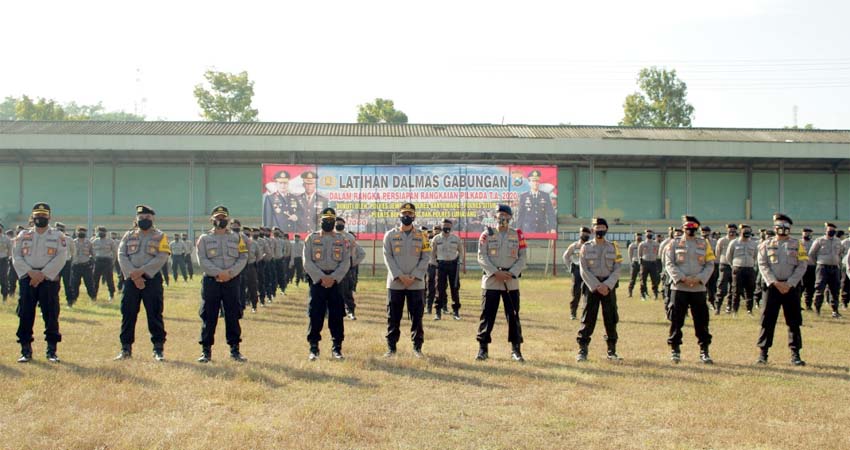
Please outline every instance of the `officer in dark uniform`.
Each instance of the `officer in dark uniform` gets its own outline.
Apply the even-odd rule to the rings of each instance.
[[[289,193],[289,186],[290,176],[288,172],[284,170],[276,173],[273,178],[277,182],[278,188],[276,192],[266,195],[263,208],[263,225],[267,227],[278,227],[285,232],[294,232],[299,218],[298,200],[296,195]]]
[[[584,282],[583,297],[584,308],[581,315],[581,326],[578,332],[577,339],[579,350],[575,360],[579,362],[587,360],[588,349],[596,323],[599,310],[601,306],[606,334],[605,338],[607,345],[607,359],[617,361],[621,360],[616,351],[616,346],[618,335],[616,326],[619,320],[615,291],[618,285],[621,264],[623,259],[618,245],[605,239],[608,229],[607,221],[603,218],[593,218],[593,230],[595,238],[582,247],[580,253],[580,265],[581,275]]]
[[[125,284],[122,292],[121,307],[122,318],[120,335],[121,351],[115,359],[120,360],[132,358],[132,346],[135,340],[135,328],[141,304],[144,305],[153,348],[154,358],[158,361],[164,360],[164,344],[166,340],[166,332],[164,327],[163,310],[162,267],[168,259],[171,251],[166,234],[153,226],[155,211],[147,205],[136,205],[135,228],[126,233],[119,244],[118,257],[120,266],[125,278]]]
[[[518,208],[517,221],[517,228],[523,230],[528,233],[555,233],[557,228],[557,218],[549,194],[539,191],[539,182],[541,174],[540,170],[532,170],[528,175],[528,179],[530,191],[520,195]]]
[[[628,255],[630,267],[630,281],[628,287],[628,296],[630,299],[633,295],[633,290],[640,271],[640,260],[638,256],[638,247],[643,241],[643,233],[635,233],[634,236],[635,240],[628,246]]]
[[[319,344],[325,317],[328,316],[328,325],[332,338],[332,356],[336,359],[343,359],[342,344],[344,337],[344,300],[341,282],[346,276],[351,265],[351,248],[350,241],[340,233],[335,232],[336,214],[334,208],[324,208],[321,213],[321,231],[312,233],[306,238],[303,256],[305,269],[309,286],[308,305],[309,321],[307,339],[310,346],[309,360],[313,361],[319,359]]]
[[[40,307],[45,326],[45,339],[47,343],[46,356],[50,362],[60,362],[56,353],[58,344],[62,337],[59,331],[59,275],[66,261],[67,241],[63,233],[48,226],[51,212],[50,206],[42,201],[33,205],[31,218],[34,226],[21,232],[15,239],[12,256],[12,264],[18,276],[20,291],[18,309],[19,324],[17,332],[18,341],[21,346],[21,355],[18,360],[19,364],[29,362],[32,358],[33,329],[36,311],[36,306]]]
[[[667,314],[671,322],[669,336],[667,341],[671,348],[671,361],[678,363],[681,357],[682,328],[689,309],[694,322],[694,328],[700,348],[700,360],[706,364],[714,363],[708,352],[712,337],[709,331],[709,313],[706,301],[706,285],[714,269],[715,257],[709,241],[697,236],[701,223],[693,216],[683,216],[683,226],[684,236],[673,239],[665,248],[665,267],[671,279],[670,307]]]
[[[767,286],[766,297],[761,317],[761,329],[757,345],[760,349],[759,364],[767,364],[769,349],[772,345],[775,328],[780,308],[784,311],[785,320],[788,327],[788,344],[792,354],[791,363],[799,366],[806,365],[799,355],[802,344],[801,330],[802,318],[800,304],[800,292],[796,285],[801,281],[806,269],[808,257],[801,243],[790,237],[792,221],[787,215],[776,213],[773,218],[776,237],[771,238],[759,246],[758,263]]]
[[[581,227],[579,240],[569,245],[562,256],[564,263],[569,269],[573,277],[572,294],[571,300],[569,305],[570,311],[570,320],[576,320],[577,316],[577,309],[579,305],[584,282],[583,284],[580,272],[580,260],[579,255],[581,247],[589,241],[591,230],[587,227]]]
[[[112,302],[115,292],[114,279],[112,274],[117,254],[119,243],[107,236],[107,229],[102,226],[97,227],[97,237],[92,243],[92,247],[94,255],[94,264],[93,281],[95,297],[96,297],[102,280],[105,280],[109,294],[109,301]]]
[[[737,224],[731,223],[726,225],[727,231],[727,235],[718,239],[715,245],[715,255],[717,256],[719,264],[719,283],[715,306],[715,314],[719,314],[728,295],[727,309],[727,313],[731,313],[732,293],[731,288],[732,278],[732,271],[731,262],[726,259],[726,252],[731,241],[737,238],[738,230]]]
[[[339,216],[335,218],[335,231],[348,241],[350,249],[351,262],[347,273],[341,284],[342,293],[345,304],[345,310],[347,317],[351,320],[356,320],[355,310],[356,306],[354,295],[356,287],[357,268],[367,254],[361,246],[357,244],[356,239],[353,234],[345,230],[345,222],[344,218]]]
[[[430,257],[431,248],[426,233],[415,229],[412,225],[416,216],[415,206],[411,203],[404,203],[400,209],[400,218],[401,225],[386,232],[383,239],[383,256],[388,272],[386,285],[388,290],[387,302],[388,324],[386,337],[388,349],[384,356],[389,357],[395,356],[400,335],[400,325],[405,303],[406,301],[409,316],[411,320],[411,334],[414,356],[422,357],[421,351],[424,340],[424,331],[422,323],[424,304],[425,276]]]
[[[211,218],[214,228],[198,239],[197,255],[199,266],[205,271],[202,283],[200,315],[202,319],[201,336],[199,343],[202,347],[202,353],[197,362],[208,363],[211,359],[211,352],[220,309],[224,308],[227,343],[231,349],[231,359],[240,362],[247,361],[240,351],[241,331],[239,320],[242,314],[239,291],[239,277],[247,262],[248,247],[241,235],[228,231],[229,219],[229,210],[223,206],[216,206],[211,213]]]
[[[317,173],[313,171],[307,171],[300,174],[305,192],[297,196],[298,200],[299,213],[298,220],[298,232],[303,232],[310,233],[316,230],[319,220],[320,212],[329,206],[329,202],[328,198],[316,192]]]
[[[641,274],[640,289],[641,298],[645,301],[648,295],[647,276],[650,280],[654,299],[658,300],[659,269],[660,263],[659,259],[660,243],[656,240],[652,230],[645,230],[646,236],[646,241],[641,243],[638,247],[638,257],[640,261],[640,270]]]
[[[810,249],[809,257],[816,262],[815,300],[815,306],[818,316],[824,300],[825,289],[828,289],[831,296],[831,305],[833,310],[832,318],[842,317],[838,310],[840,278],[840,265],[843,254],[843,248],[840,241],[836,237],[837,231],[834,223],[825,223],[825,235],[815,240]]]

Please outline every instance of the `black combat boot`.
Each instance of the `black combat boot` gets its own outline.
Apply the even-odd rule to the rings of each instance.
[[[799,350],[792,350],[791,363],[796,366],[804,366],[806,365],[805,361],[802,360],[800,356]]]
[[[343,360],[344,358],[343,354],[342,353],[342,344],[340,343],[336,343],[333,345],[332,352],[332,357],[335,359],[339,360]]]
[[[487,360],[489,356],[488,353],[488,345],[485,343],[480,343],[480,345],[478,353],[476,357],[476,360],[481,361]]]
[[[320,352],[319,347],[317,343],[314,343],[310,345],[310,352],[308,358],[310,361],[314,361],[319,359]]]
[[[620,361],[623,359],[617,354],[616,349],[616,343],[609,342],[608,345],[607,355],[607,359],[614,361]]]
[[[48,361],[56,363],[61,362],[56,352],[57,350],[57,343],[53,342],[47,342],[46,357]]]
[[[576,356],[576,361],[578,362],[582,362],[587,361],[588,349],[587,345],[580,345],[579,351],[578,352]]]
[[[31,343],[22,344],[21,345],[21,354],[17,361],[19,363],[27,363],[31,361],[32,357],[32,348]]]
[[[513,360],[519,362],[523,362],[525,361],[523,356],[521,352],[521,344],[517,343],[513,343],[515,344],[512,344],[512,351],[511,356]]]
[[[679,346],[673,346],[671,349],[671,360],[674,364],[678,364],[681,360],[681,351]]]
[[[197,360],[198,362],[203,363],[207,363],[211,361],[211,346],[203,346],[202,349],[202,354]]]
[[[768,350],[766,347],[760,349],[760,354],[757,360],[757,364],[761,364],[764,365],[768,363]]]
[[[132,353],[131,346],[129,345],[122,345],[121,352],[120,350],[119,354],[113,359],[117,361],[120,360],[124,360],[131,359],[132,357]]]
[[[711,357],[710,358],[708,346],[701,348],[700,355],[700,360],[705,364],[713,364],[713,360]]]
[[[413,352],[414,356],[418,358],[422,358],[423,357],[422,350],[422,343],[414,343],[413,348]]]
[[[396,344],[389,344],[388,342],[387,350],[383,356],[386,358],[391,358],[396,356],[397,350]]]
[[[231,350],[230,355],[231,359],[237,362],[246,362],[247,360],[240,352],[239,344],[233,344],[235,345],[231,345]]]
[[[161,362],[165,360],[164,355],[164,347],[162,343],[158,343],[160,344],[155,344],[153,348],[153,356],[156,361]]]

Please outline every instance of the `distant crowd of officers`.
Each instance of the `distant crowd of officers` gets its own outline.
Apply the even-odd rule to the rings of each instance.
[[[318,227],[302,241],[297,233],[292,241],[280,228],[246,227],[223,206],[216,206],[210,213],[211,228],[194,242],[184,233],[169,242],[166,234],[154,226],[155,211],[147,205],[136,206],[134,226],[120,238],[99,226],[96,238],[88,239],[85,228],[77,227],[75,237],[67,236],[61,223],[50,226],[50,205],[39,202],[32,209],[31,226],[0,240],[0,271],[3,299],[14,294],[17,280],[19,325],[17,334],[21,349],[20,363],[31,361],[36,307],[40,307],[45,326],[46,358],[58,362],[60,282],[64,283],[67,305],[75,304],[82,279],[93,302],[102,279],[106,280],[110,301],[115,293],[111,271],[118,271],[122,319],[118,360],[131,358],[139,309],[144,304],[155,360],[164,360],[163,284],[168,282],[167,264],[170,258],[174,277],[192,278],[192,254],[203,275],[201,286],[200,362],[210,362],[218,318],[223,315],[231,359],[242,362],[240,321],[245,310],[269,303],[292,282],[309,285],[307,340],[310,360],[318,360],[325,319],[330,332],[332,359],[343,359],[344,317],[354,320],[358,268],[366,254],[332,207],[323,208],[316,219]],[[711,364],[709,312],[737,314],[743,294],[748,314],[757,306],[762,312],[758,363],[766,363],[780,309],[784,311],[793,364],[802,365],[801,298],[819,314],[825,300],[830,301],[833,317],[839,317],[840,291],[847,308],[849,240],[843,242],[834,224],[826,223],[824,236],[813,240],[808,228],[799,240],[791,236],[792,218],[778,213],[773,216],[774,226],[756,241],[748,224],[728,224],[726,236],[717,238],[693,216],[684,216],[682,226],[661,237],[649,230],[637,234],[626,255],[632,270],[628,291],[630,298],[640,275],[640,296],[645,302],[649,294],[648,278],[655,300],[660,290],[670,327],[668,338],[673,363],[681,360],[682,329],[686,316],[691,315],[703,363]],[[464,257],[464,243],[452,230],[453,222],[447,219],[432,231],[414,227],[416,208],[411,202],[399,207],[398,225],[385,233],[381,249],[387,270],[387,324],[385,357],[396,356],[405,306],[408,314],[413,355],[421,358],[424,340],[423,315],[436,309],[435,321],[448,313],[448,294],[452,295],[452,317],[461,321],[459,286]],[[574,277],[570,313],[572,320],[580,318],[577,361],[586,361],[600,308],[603,318],[608,359],[617,361],[618,315],[616,291],[624,257],[617,243],[606,239],[608,224],[604,218],[594,218],[592,228],[582,227],[580,239],[569,246],[563,256]],[[523,338],[520,317],[520,278],[527,261],[527,244],[522,231],[511,226],[513,211],[509,205],[498,205],[494,213],[498,226],[486,228],[478,238],[477,262],[482,271],[477,360],[488,360],[492,329],[501,303],[506,317],[512,360],[524,361],[521,349]]]

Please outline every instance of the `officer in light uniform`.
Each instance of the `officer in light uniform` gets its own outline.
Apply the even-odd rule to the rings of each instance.
[[[285,271],[283,263],[284,259],[285,246],[281,230],[276,227],[273,231],[272,243],[273,241],[273,255],[272,262],[274,273],[274,280],[275,287],[280,289],[282,295],[286,293],[284,291],[286,286],[285,281]]]
[[[568,268],[573,277],[572,292],[571,300],[569,304],[571,320],[576,320],[577,316],[577,311],[581,297],[583,288],[583,283],[580,272],[580,259],[579,254],[581,247],[589,241],[591,230],[587,227],[581,227],[579,233],[579,240],[574,242],[568,246],[562,257],[564,263]]]
[[[189,278],[192,281],[194,273],[193,265],[194,257],[193,258],[194,250],[194,243],[189,237],[187,233],[182,233],[181,237],[185,248],[185,263]]]
[[[289,266],[292,256],[292,243],[290,242],[288,233],[282,233],[279,238],[279,241],[281,245],[281,251],[282,257],[279,270],[279,281],[282,294],[284,295],[290,279]]]
[[[640,260],[638,254],[638,246],[643,242],[643,233],[634,233],[634,240],[628,247],[628,255],[630,267],[630,281],[628,287],[628,296],[630,299],[633,295],[633,291],[640,269]]]
[[[67,250],[65,263],[60,273],[60,277],[62,282],[62,287],[68,307],[72,307],[74,300],[73,296],[74,292],[71,283],[71,273],[72,261],[75,251],[75,249],[73,237],[66,233],[66,227],[64,223],[60,222],[56,222],[55,226],[56,230],[66,236]]]
[[[428,314],[431,314],[436,297],[437,281],[437,271],[438,267],[435,259],[432,258],[429,262],[425,281],[426,285],[425,296],[426,294],[426,310]],[[429,243],[435,234],[424,225],[421,229],[426,234],[429,241]],[[438,314],[442,313],[439,307],[438,309]],[[435,315],[435,320],[439,320],[436,317]]]
[[[850,302],[850,277],[847,276],[846,272],[847,266],[844,262],[844,257],[842,257],[841,283],[840,287],[842,304],[844,309],[847,309]],[[850,238],[842,239],[842,255],[846,256],[850,251]]]
[[[806,365],[799,355],[802,344],[801,330],[802,320],[800,301],[800,292],[797,286],[806,271],[808,257],[802,243],[790,237],[792,221],[787,215],[776,213],[773,218],[776,237],[769,238],[764,244],[759,246],[758,263],[768,288],[761,318],[761,328],[757,345],[760,349],[759,364],[767,364],[769,349],[772,345],[775,328],[780,308],[783,310],[788,330],[788,344],[792,354],[791,363],[799,366]]]
[[[715,254],[718,258],[719,263],[718,290],[715,306],[715,314],[720,314],[724,301],[727,301],[727,313],[731,313],[732,293],[731,287],[732,277],[732,268],[730,263],[726,257],[726,252],[731,241],[737,238],[738,230],[737,224],[730,223],[726,225],[727,234],[719,239],[715,245]]]
[[[447,308],[447,288],[450,288],[453,304],[453,316],[454,320],[460,320],[459,311],[461,307],[459,291],[460,273],[460,262],[464,260],[464,248],[463,243],[457,235],[451,233],[453,222],[448,219],[443,219],[441,231],[431,239],[431,253],[432,263],[436,263],[438,268],[437,291],[437,311],[434,319],[439,321],[443,309]]]
[[[640,284],[640,291],[642,300],[646,300],[648,294],[647,277],[651,280],[653,296],[656,301],[658,298],[658,289],[660,269],[659,255],[660,245],[657,241],[652,230],[645,230],[646,236],[646,241],[642,242],[638,247],[638,257],[640,261],[640,275],[641,279]]]
[[[0,294],[2,294],[2,300],[5,304],[8,294],[9,296],[9,279],[10,259],[12,248],[12,240],[5,233],[3,224],[0,222]]]
[[[710,306],[714,308],[716,301],[717,287],[717,283],[719,276],[719,272],[717,266],[715,265],[714,272],[708,282],[707,287],[707,300]],[[702,237],[710,243],[713,250],[716,248],[717,241],[714,237],[710,227],[704,225],[701,229],[702,233]]]
[[[345,277],[341,283],[341,287],[345,304],[345,309],[347,317],[351,320],[356,320],[356,313],[355,315],[356,306],[354,294],[356,287],[356,277],[359,264],[365,259],[366,253],[364,249],[356,243],[356,239],[353,234],[345,230],[345,221],[343,217],[336,217],[334,230],[349,242],[351,260],[350,267]]]
[[[341,283],[346,276],[351,265],[351,242],[345,235],[335,232],[336,214],[334,208],[326,208],[321,211],[320,220],[321,231],[311,233],[306,239],[303,256],[304,266],[309,284],[308,309],[309,321],[307,339],[310,346],[309,360],[313,361],[319,359],[319,344],[326,315],[332,339],[332,358],[343,359],[342,346],[344,339],[344,298]]]
[[[732,267],[732,289],[733,293],[732,306],[733,313],[737,314],[740,304],[740,298],[743,293],[746,297],[746,306],[748,314],[752,314],[756,276],[755,269],[758,247],[758,243],[751,238],[752,234],[751,226],[741,223],[740,228],[742,236],[731,241],[726,251],[726,259]]]
[[[694,329],[700,348],[700,360],[706,364],[714,363],[708,352],[712,337],[709,331],[709,313],[706,301],[706,285],[714,269],[715,257],[709,241],[697,236],[701,223],[693,216],[683,216],[683,228],[684,236],[674,239],[665,247],[665,267],[671,279],[670,307],[668,313],[671,323],[668,343],[671,347],[671,360],[677,364],[681,359],[682,328],[689,308],[694,322]]]
[[[617,326],[619,319],[615,293],[618,283],[621,264],[623,259],[618,245],[605,239],[608,228],[607,221],[603,218],[596,218],[592,220],[595,238],[582,247],[580,254],[580,266],[582,278],[585,284],[583,295],[583,309],[581,317],[581,326],[578,332],[577,339],[579,350],[575,360],[579,362],[587,360],[588,349],[596,323],[599,309],[601,305],[606,335],[605,339],[607,344],[607,358],[616,361],[621,359],[616,352],[616,344],[618,339]]]
[[[837,318],[842,316],[838,311],[840,278],[840,266],[843,255],[843,248],[839,239],[835,237],[837,233],[834,223],[825,223],[825,235],[819,238],[812,244],[808,257],[816,262],[815,300],[815,309],[819,316],[824,299],[825,289],[829,289],[831,300],[831,305],[833,310],[832,317]]]
[[[109,293],[109,302],[113,300],[115,292],[115,288],[113,274],[113,270],[116,258],[119,243],[107,236],[107,230],[104,226],[97,227],[97,236],[92,242],[92,247],[95,261],[94,268],[94,278],[93,283],[96,297],[103,278],[106,282]]]
[[[92,259],[94,255],[91,241],[86,238],[87,232],[86,227],[78,226],[76,230],[77,235],[74,241],[75,250],[73,254],[71,273],[71,286],[73,293],[73,303],[76,303],[79,296],[81,279],[85,285],[88,295],[92,301],[95,301],[95,291],[92,278],[93,270]]]
[[[527,245],[522,231],[509,227],[513,212],[508,205],[499,205],[496,212],[498,229],[487,228],[480,236],[478,244],[478,261],[484,273],[482,277],[482,309],[477,337],[480,348],[476,360],[486,360],[489,356],[488,347],[491,341],[491,335],[501,300],[503,304],[508,325],[508,340],[512,345],[512,360],[523,362],[524,358],[521,352],[521,346],[523,339],[519,314],[520,304],[519,278],[527,264]]]
[[[292,243],[292,253],[293,257],[290,263],[290,273],[294,276],[296,288],[304,278],[303,263],[303,257],[304,243],[298,233],[295,233],[293,242]]]
[[[51,211],[50,205],[40,202],[33,206],[31,216],[34,226],[19,233],[14,242],[12,253],[12,263],[19,280],[19,303],[18,308],[19,326],[16,334],[21,347],[21,354],[17,362],[22,363],[29,362],[32,358],[33,329],[37,305],[40,309],[45,324],[46,356],[50,362],[60,362],[56,353],[58,344],[62,337],[59,330],[59,274],[65,264],[68,241],[62,232],[48,227]]]
[[[404,203],[400,209],[400,225],[386,232],[383,239],[383,256],[388,272],[386,285],[388,290],[387,303],[388,324],[386,337],[388,349],[384,356],[389,357],[395,356],[400,335],[400,323],[406,301],[411,324],[410,329],[414,355],[420,358],[424,336],[423,322],[425,278],[431,250],[430,243],[425,232],[417,230],[412,225],[416,216],[415,206],[411,203]]]
[[[188,280],[188,276],[186,268],[186,257],[188,253],[185,243],[182,239],[179,233],[175,235],[175,240],[170,243],[172,254],[171,258],[172,260],[172,275],[176,283],[178,279],[178,270],[185,282]]]
[[[197,246],[198,263],[205,275],[202,282],[200,315],[202,319],[201,335],[199,343],[202,347],[202,353],[197,362],[206,363],[211,361],[211,349],[214,344],[215,334],[220,310],[224,308],[226,339],[231,349],[230,356],[234,361],[243,362],[247,359],[240,353],[241,331],[239,320],[242,315],[239,290],[240,284],[239,276],[247,263],[248,248],[241,236],[228,230],[229,220],[229,210],[224,206],[217,206],[212,210],[210,220],[215,227],[199,238]]]

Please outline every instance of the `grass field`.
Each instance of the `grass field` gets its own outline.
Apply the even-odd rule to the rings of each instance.
[[[462,322],[425,320],[425,359],[415,359],[403,332],[397,359],[384,360],[385,292],[383,279],[361,280],[357,322],[346,321],[345,361],[330,360],[330,337],[325,329],[320,362],[307,361],[305,287],[291,288],[287,296],[243,319],[243,352],[250,362],[241,364],[229,361],[221,320],[211,365],[194,362],[199,353],[198,280],[166,289],[166,363],[152,360],[146,324],[140,316],[133,361],[115,362],[120,320],[119,302],[94,304],[82,299],[73,310],[63,307],[60,325],[64,341],[59,345],[60,365],[45,362],[41,318],[36,323],[35,360],[29,364],[17,364],[15,300],[0,306],[0,381],[0,448],[411,448],[818,448],[831,449],[850,448],[847,425],[850,420],[850,327],[846,321],[804,314],[804,368],[791,367],[781,315],[769,366],[756,367],[757,317],[712,316],[714,366],[700,365],[693,329],[686,325],[682,364],[671,365],[666,344],[667,325],[660,303],[627,299],[624,287],[619,290],[621,364],[606,361],[601,316],[587,364],[575,363],[577,321],[569,321],[566,304],[570,282],[565,279],[523,279],[522,310],[525,364],[510,361],[504,317],[500,311],[488,362],[474,362],[480,291],[474,275],[464,278]]]

